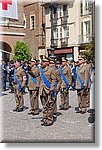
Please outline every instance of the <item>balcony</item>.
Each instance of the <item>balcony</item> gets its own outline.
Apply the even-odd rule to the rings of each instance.
[[[57,48],[58,46],[58,39],[54,39],[54,47]]]
[[[80,35],[78,36],[79,42],[79,44],[83,44],[92,42],[93,36],[92,34],[87,34],[85,35]]]
[[[59,39],[61,40],[61,47],[67,47],[68,45],[68,37],[63,38]]]

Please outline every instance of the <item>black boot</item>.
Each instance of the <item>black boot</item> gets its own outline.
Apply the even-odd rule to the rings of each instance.
[[[64,106],[62,105],[60,105],[59,108],[59,110],[64,110]]]
[[[22,112],[23,110],[23,108],[20,108],[16,111],[18,112]]]

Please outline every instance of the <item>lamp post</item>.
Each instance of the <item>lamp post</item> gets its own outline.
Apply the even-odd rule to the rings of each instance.
[[[54,45],[54,41],[53,28],[53,5],[52,0],[51,1],[51,6],[50,4],[51,14],[51,40],[50,51],[51,55],[50,58],[55,59],[54,51],[55,51]]]

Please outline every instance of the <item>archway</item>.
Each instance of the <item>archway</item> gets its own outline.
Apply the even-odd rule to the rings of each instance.
[[[0,53],[2,54],[0,54],[3,60],[4,59],[7,63],[10,59],[10,54],[12,51],[12,49],[9,44],[3,41],[0,41]]]

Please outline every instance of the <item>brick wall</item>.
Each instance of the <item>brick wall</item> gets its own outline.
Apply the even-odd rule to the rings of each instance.
[[[42,8],[41,3],[35,3],[28,5],[24,6],[24,10],[26,19],[26,26],[24,39],[25,43],[29,46],[31,53],[33,57],[38,59],[39,57],[39,46],[40,48],[43,47],[45,44],[45,35],[42,29],[42,24],[45,23],[44,16],[43,18],[44,12],[44,8]],[[35,15],[35,29],[31,30],[30,29],[30,15]],[[42,12],[43,10],[43,14]]]

